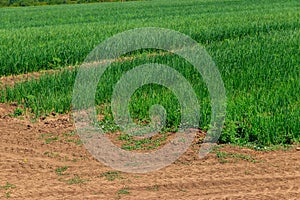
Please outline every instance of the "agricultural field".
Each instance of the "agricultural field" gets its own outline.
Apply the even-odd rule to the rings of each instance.
[[[0,162],[0,196],[15,199],[59,198],[98,199],[170,199],[194,199],[211,198],[293,198],[300,195],[299,185],[300,181],[299,157],[300,123],[300,2],[296,0],[236,0],[151,0],[147,1],[113,2],[84,4],[7,8],[0,8],[0,131],[1,135]],[[153,105],[160,104],[166,109],[166,125],[156,137],[140,140],[122,132],[119,126],[115,123],[110,105],[114,87],[126,72],[144,64],[153,63],[163,64],[174,68],[190,83],[194,90],[200,105],[199,122],[196,138],[191,148],[175,163],[157,172],[139,175],[113,171],[95,160],[88,154],[76,133],[71,115],[74,84],[81,65],[92,50],[102,42],[120,32],[142,27],[154,27],[170,29],[183,33],[192,38],[208,52],[218,69],[223,80],[227,99],[226,118],[218,144],[206,160],[197,160],[196,155],[203,138],[209,128],[212,115],[209,92],[202,76],[193,68],[192,64],[174,53],[156,49],[143,49],[124,54],[112,63],[100,79],[96,89],[95,102],[99,118],[97,122],[116,145],[127,151],[145,152],[157,149],[166,144],[181,124],[180,102],[168,88],[155,84],[145,85],[135,91],[130,100],[129,111],[136,124],[145,125],[150,123],[149,109]],[[101,188],[98,183],[106,183],[107,187]],[[205,184],[208,189],[199,191]],[[49,181],[49,188],[42,182]],[[231,187],[223,190],[228,183]],[[143,182],[150,180],[150,185]],[[157,177],[163,173],[162,179]]]

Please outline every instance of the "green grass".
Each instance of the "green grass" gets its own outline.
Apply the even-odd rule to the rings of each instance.
[[[93,48],[102,41],[116,33],[133,28],[152,26],[174,29],[190,36],[206,48],[218,67],[225,85],[227,98],[227,114],[223,133],[219,141],[224,143],[265,145],[288,144],[300,141],[300,111],[299,107],[300,81],[300,45],[299,1],[267,0],[237,1],[204,0],[131,2],[124,4],[112,3],[85,5],[56,6],[1,9],[0,34],[0,76],[50,69],[62,68],[71,65],[79,65]],[[26,110],[30,110],[37,117],[49,112],[65,113],[70,112],[73,87],[77,72],[64,69],[62,73],[44,76],[39,80],[28,81],[21,84],[16,84],[14,88],[5,88],[0,91],[0,102],[16,102]],[[174,67],[192,84],[201,105],[200,118],[200,127],[205,130],[208,126],[211,114],[209,97],[206,85],[190,64],[179,57],[171,54],[159,55],[159,51],[151,50],[157,55],[149,56],[136,56],[146,52],[131,52],[136,58],[132,60],[113,63],[100,79],[96,95],[96,105],[109,105],[114,86],[125,72],[139,65],[154,62]],[[140,124],[149,123],[149,109],[151,105],[160,104],[164,106],[167,112],[166,126],[165,131],[175,131],[180,122],[180,111],[177,98],[166,88],[151,84],[138,89],[132,96],[129,108],[132,116]],[[101,110],[106,118],[99,123],[108,132],[120,130],[114,123],[111,111],[108,107]],[[144,141],[134,141],[130,139],[124,149],[140,149]]]
[[[90,3],[109,2],[120,2],[131,1],[129,0],[0,0],[0,7],[14,7],[23,6],[21,7],[28,6],[38,6],[51,5],[70,4]]]
[[[143,27],[147,26],[168,28],[180,31],[189,35],[199,42],[205,44],[235,38],[241,38],[248,35],[255,35],[272,31],[294,30],[299,28],[299,13],[297,8],[300,4],[298,0],[286,1],[281,0],[265,1],[255,0],[251,1],[189,0],[185,1],[177,0],[171,2],[164,0],[162,1],[154,1],[76,5],[49,6],[18,8],[1,8],[0,17],[0,75],[17,74],[44,69],[52,69],[81,63],[89,52],[100,42],[116,33],[133,28]]]

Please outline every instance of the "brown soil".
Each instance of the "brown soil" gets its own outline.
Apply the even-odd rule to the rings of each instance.
[[[47,70],[42,70],[38,72],[34,72],[23,74],[17,75],[13,75],[0,77],[0,88],[3,87],[7,86],[11,87],[18,83],[31,80],[34,79],[40,79],[38,78],[44,75],[59,73],[63,71],[64,70],[71,70],[75,68],[76,67],[69,66],[64,68],[59,69]]]
[[[259,152],[248,149],[226,145],[219,146],[204,159],[200,160],[197,157],[198,144],[194,144],[180,159],[171,165],[158,171],[144,174],[133,174],[117,172],[95,160],[78,141],[78,137],[72,133],[74,125],[68,116],[56,116],[40,119],[36,122],[32,122],[26,117],[13,118],[8,115],[13,112],[14,107],[0,103],[0,199],[129,199],[300,199],[300,152],[293,148],[289,150],[281,150],[266,152]],[[66,166],[68,167],[66,171],[58,171]]]

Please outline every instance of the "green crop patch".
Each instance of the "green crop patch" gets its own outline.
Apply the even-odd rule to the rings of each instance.
[[[101,42],[117,33],[134,28],[147,27],[159,27],[172,29],[188,35],[206,49],[220,71],[226,89],[227,105],[225,124],[219,142],[244,145],[249,144],[258,146],[292,144],[300,141],[300,111],[299,106],[300,82],[300,34],[299,11],[300,1],[296,0],[287,1],[279,0],[228,1],[212,0],[173,0],[155,0],[138,2],[94,4],[16,8],[1,8],[0,17],[0,77],[52,69],[60,69],[59,73],[43,75],[37,80],[30,80],[10,86],[0,85],[0,102],[17,102],[22,109],[15,110],[14,115],[18,116],[28,112],[34,113],[36,117],[53,112],[58,113],[67,113],[71,111],[72,92],[79,66],[90,52]],[[114,121],[113,114],[109,106],[114,87],[123,74],[140,65],[148,63],[157,63],[167,65],[174,68],[187,79],[193,88],[200,104],[199,127],[206,131],[212,115],[209,92],[201,75],[197,73],[193,66],[182,58],[169,52],[155,49],[147,49],[127,53],[118,60],[112,63],[99,80],[95,97],[98,114],[102,116],[98,122],[105,132],[116,132],[122,130]],[[181,121],[179,101],[170,89],[154,84],[148,84],[138,89],[131,97],[129,107],[130,114],[137,124],[146,125],[150,124],[149,107],[158,104],[166,109],[166,123],[162,133],[177,131]],[[125,139],[122,148],[132,150],[157,147],[164,141],[144,140],[138,141],[123,135]],[[54,137],[44,138],[47,144],[55,141]],[[67,142],[81,143],[68,137]],[[75,66],[71,71],[67,66]]]
[[[64,172],[70,167],[66,166],[62,166],[64,167],[59,167],[55,169],[56,174],[59,176],[65,175]]]

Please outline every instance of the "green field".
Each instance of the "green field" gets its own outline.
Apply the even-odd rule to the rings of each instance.
[[[22,6],[20,7],[31,6],[38,6],[51,5],[70,4],[92,3],[107,2],[118,2],[133,1],[131,0],[0,0],[0,7],[17,7]]]
[[[145,27],[158,27],[167,28],[182,32],[195,40],[206,49],[215,62],[222,76],[225,85],[227,98],[227,112],[224,129],[220,142],[243,144],[249,143],[258,145],[289,144],[300,140],[300,31],[300,2],[296,0],[285,1],[281,0],[250,0],[245,1],[217,0],[164,0],[154,1],[49,6],[16,8],[0,8],[0,76],[14,75],[43,70],[60,69],[70,65],[79,66],[91,50],[104,40],[117,33],[134,28]],[[20,106],[30,109],[37,116],[46,115],[52,112],[65,113],[70,111],[73,86],[77,71],[64,70],[61,74],[44,76],[40,79],[17,84],[14,88],[5,87],[0,92],[0,102],[18,102]],[[99,106],[108,104],[115,84],[126,71],[144,63],[154,62],[173,66],[188,79],[195,90],[201,104],[200,127],[207,130],[211,113],[208,91],[200,75],[183,58],[170,54],[165,55],[153,50],[132,52],[135,59],[115,63],[106,71],[99,83],[95,101]],[[177,98],[168,89],[155,85],[148,85],[136,91],[132,98],[130,108],[133,117],[141,122],[149,121],[148,110],[151,105],[159,103],[167,109],[167,130],[175,130],[181,120]],[[106,107],[101,112],[106,115],[105,121],[101,122],[114,130],[110,109]],[[150,52],[152,56],[142,56]]]

